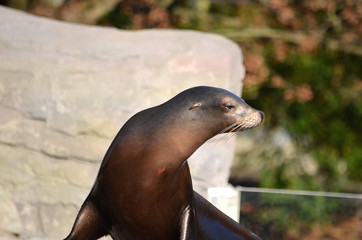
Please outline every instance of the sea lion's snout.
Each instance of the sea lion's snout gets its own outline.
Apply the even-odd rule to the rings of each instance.
[[[234,132],[238,132],[253,128],[258,126],[262,124],[264,120],[264,114],[263,112],[253,108],[243,102],[243,104],[239,105],[235,111],[233,111],[230,115],[226,114],[225,115],[228,119],[227,121],[228,123],[226,127],[219,133]]]
[[[264,114],[263,112],[250,107],[248,113],[242,121],[243,123],[246,127],[244,130],[256,127],[260,125],[264,120]]]

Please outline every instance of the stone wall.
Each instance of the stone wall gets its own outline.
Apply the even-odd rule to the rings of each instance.
[[[87,195],[95,179],[101,160],[111,141],[124,122],[135,113],[143,109],[162,103],[187,88],[199,85],[210,85],[228,89],[239,95],[244,72],[240,50],[235,44],[220,36],[191,31],[161,30],[133,31],[122,31],[111,28],[77,25],[47,19],[0,7],[0,227],[0,239],[20,237],[27,239],[60,239],[65,237],[70,230],[81,204]],[[235,138],[226,143],[207,144],[196,153],[190,162],[196,190],[203,192],[209,186],[218,186],[226,183],[233,154]]]

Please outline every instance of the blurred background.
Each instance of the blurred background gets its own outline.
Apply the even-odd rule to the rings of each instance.
[[[131,30],[151,28],[189,29],[220,34],[236,42],[243,51],[246,74],[244,81],[242,97],[252,106],[263,111],[266,117],[263,126],[239,136],[235,159],[230,178],[231,184],[255,187],[336,192],[362,193],[362,58],[362,2],[358,0],[342,0],[338,1],[312,0],[299,1],[295,0],[201,0],[195,1],[177,0],[0,0],[1,5],[19,9],[38,15],[71,22],[93,25],[112,26],[120,29]],[[318,216],[335,211],[338,204],[318,198],[300,201],[303,208],[299,222],[289,232],[289,236],[293,236],[309,226],[314,220],[313,213],[316,208],[320,211]],[[281,223],[277,226],[266,217],[262,220],[276,228],[287,227]],[[245,212],[252,211],[252,205]],[[332,219],[323,219],[327,222]]]

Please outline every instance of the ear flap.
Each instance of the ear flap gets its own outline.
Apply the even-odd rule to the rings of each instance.
[[[190,110],[196,109],[200,107],[201,105],[201,103],[197,102],[193,104],[189,109]]]

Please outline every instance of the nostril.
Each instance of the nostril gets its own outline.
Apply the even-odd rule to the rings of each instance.
[[[259,112],[261,119],[261,124],[264,120],[264,113],[261,111],[259,111]]]

